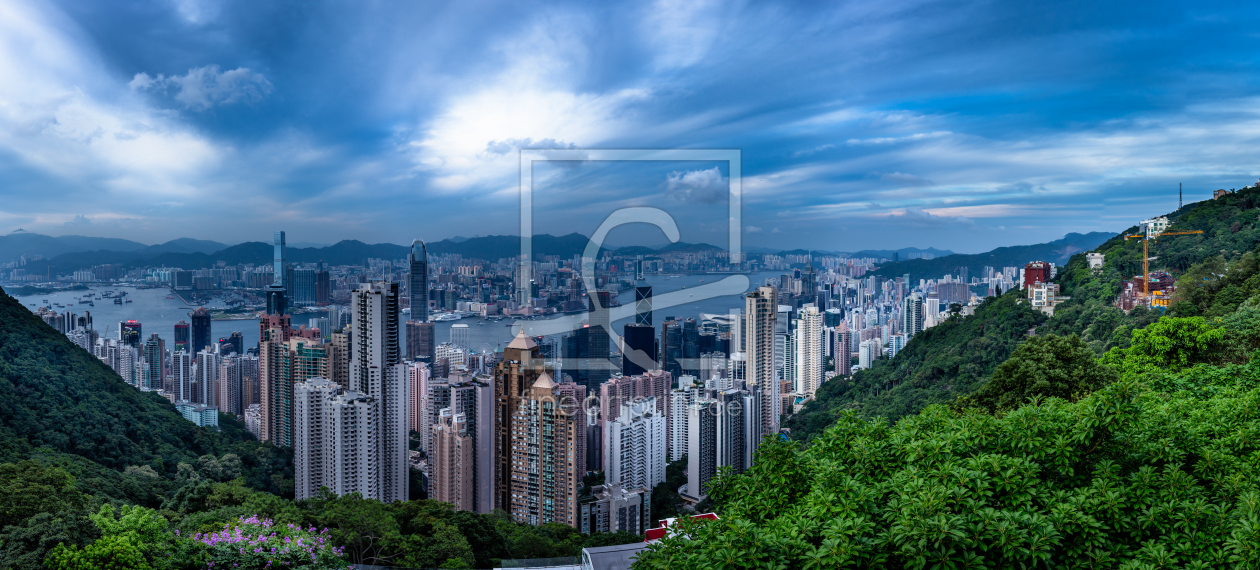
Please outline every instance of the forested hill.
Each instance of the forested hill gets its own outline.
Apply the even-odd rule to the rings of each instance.
[[[948,402],[977,390],[1026,338],[1035,325],[1035,334],[1078,335],[1097,356],[1114,347],[1127,347],[1131,333],[1156,321],[1162,313],[1138,308],[1126,314],[1114,305],[1123,281],[1141,273],[1142,244],[1136,239],[1125,241],[1122,234],[1137,232],[1133,225],[1091,250],[1106,254],[1102,271],[1089,270],[1083,251],[1071,257],[1055,279],[1070,300],[1059,305],[1052,319],[1032,311],[1026,303],[1018,303],[1022,292],[1015,290],[981,304],[972,316],[957,316],[915,337],[897,357],[846,378],[835,378],[823,384],[813,400],[787,422],[794,439],[808,440],[833,423],[847,409],[866,417],[880,416],[893,420],[916,413],[928,404]],[[1239,305],[1253,289],[1260,292],[1260,276],[1249,284],[1244,280],[1257,270],[1253,252],[1260,243],[1260,188],[1245,188],[1222,198],[1193,203],[1169,214],[1171,231],[1202,230],[1202,235],[1170,236],[1150,243],[1151,270],[1165,269],[1178,277],[1179,292],[1169,314],[1221,316]],[[1225,291],[1225,274],[1238,275],[1236,290]]]
[[[221,432],[201,428],[184,419],[169,401],[153,392],[145,393],[125,383],[113,370],[38,318],[12,297],[0,290],[0,464],[32,458],[62,466],[76,476],[85,492],[105,498],[154,505],[176,482],[209,461],[232,453],[242,463],[231,467],[253,487],[278,493],[291,492],[291,461],[287,452],[255,440],[239,422],[227,422]],[[124,476],[124,472],[145,474],[139,477]]]

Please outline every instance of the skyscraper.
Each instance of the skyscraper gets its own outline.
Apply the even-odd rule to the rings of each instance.
[[[852,333],[843,323],[835,332],[835,345],[833,348],[833,362],[836,375],[843,376],[851,375]]]
[[[173,350],[178,351],[182,350],[188,352],[191,347],[190,343],[191,341],[189,324],[182,320],[174,325],[174,345]]]
[[[152,390],[161,389],[164,376],[164,353],[160,336],[156,333],[152,333],[149,339],[145,341],[143,348],[143,371],[141,383],[141,387]]]
[[[518,414],[526,393],[544,372],[543,364],[537,345],[521,331],[503,351],[503,359],[496,365],[494,382],[495,398],[494,423],[494,509],[511,510],[518,483],[513,477],[514,464],[513,429],[512,419]]]
[[[296,436],[294,442],[295,497],[299,499],[314,497],[322,486],[337,494],[359,493],[365,498],[389,501],[382,493],[382,465],[375,452],[380,439],[380,401],[365,394],[345,389],[323,378],[314,378],[297,384],[295,388],[295,411]]]
[[[824,354],[822,326],[823,316],[813,304],[804,306],[799,313],[795,337],[797,354],[795,360],[797,366],[795,391],[804,394],[813,394],[823,382],[824,366],[823,360]]]
[[[642,282],[641,272],[640,274],[640,283],[636,285],[635,289],[636,309],[636,324],[651,326],[653,325],[652,310],[652,287]]]
[[[351,294],[352,322],[352,353],[350,369],[350,386],[356,391],[361,391],[380,402],[380,431],[379,444],[375,450],[381,466],[381,500],[388,502],[395,500],[408,500],[408,485],[407,374],[399,346],[399,288],[397,283],[376,282],[362,285]]]
[[[902,310],[903,331],[907,339],[911,338],[916,334],[923,331],[924,325],[924,303],[922,297],[919,293],[914,293],[905,299]]]
[[[119,337],[122,344],[134,348],[139,348],[141,343],[141,336],[142,326],[140,322],[135,320],[127,320],[119,323]]]
[[[656,355],[655,330],[650,324],[634,323],[629,323],[624,326],[623,333],[623,340],[626,348],[623,352],[622,359],[622,375],[627,376],[634,376],[655,368]],[[641,363],[652,367],[647,368],[634,360],[646,360],[649,362]],[[632,357],[634,351],[641,351],[643,355]]]
[[[666,452],[666,417],[657,409],[655,398],[650,398],[621,403],[618,418],[607,423],[605,430],[606,483],[620,483],[624,488],[654,487],[665,480]]]
[[[436,355],[435,324],[413,320],[409,320],[406,324],[407,352],[407,357],[413,360],[432,364]]]
[[[683,341],[682,323],[670,317],[666,317],[662,324],[660,347],[660,367],[676,378],[682,375]]]
[[[189,313],[191,321],[191,353],[196,354],[208,347],[211,343],[211,324],[212,318],[210,312],[204,307],[200,307]]]
[[[285,231],[276,231],[274,235],[273,250],[273,282],[265,290],[267,310],[268,315],[282,315],[286,313],[287,306],[286,297],[286,282],[287,266],[285,262]]]
[[[317,339],[290,337],[285,341],[273,340],[283,338],[279,328],[272,328],[260,344],[259,367],[260,384],[259,388],[262,422],[260,439],[285,447],[293,445],[294,429],[294,388],[297,383],[313,378],[328,378],[331,370],[330,345],[323,344]]]
[[[516,521],[536,525],[554,522],[576,527],[578,523],[578,492],[583,474],[578,472],[578,439],[585,436],[585,426],[580,424],[572,409],[561,405],[558,386],[544,371],[524,394],[514,415],[510,417],[511,487],[509,512]]]
[[[585,384],[590,391],[597,390],[599,386],[610,378],[613,367],[609,359],[610,347],[610,334],[611,326],[609,312],[611,301],[611,295],[609,291],[603,290],[595,290],[588,293],[589,306],[588,311],[588,318],[590,326],[588,330],[588,378]]]
[[[428,285],[427,250],[423,240],[416,239],[412,242],[408,256],[409,270],[408,287],[410,306],[410,320],[422,323],[428,322]],[[417,357],[413,354],[408,354],[412,359]]]
[[[178,350],[173,355],[172,359],[174,380],[173,381],[173,392],[176,402],[190,402],[192,397],[191,393],[192,377],[192,355],[182,350]]]
[[[440,411],[438,421],[431,427],[432,433],[433,449],[430,455],[433,473],[430,480],[429,498],[452,505],[456,510],[475,511],[473,492],[474,439],[467,429],[466,415],[453,412],[452,408],[445,408]]]
[[[763,436],[779,434],[780,387],[775,374],[774,347],[778,302],[777,291],[772,287],[763,286],[745,296],[746,332],[745,336],[746,364],[747,383],[756,390],[758,411],[758,425],[753,439],[759,443]]]
[[[699,357],[700,353],[699,342],[699,331],[697,322],[695,318],[686,318],[683,322],[683,357],[681,369],[683,375],[699,376]]]

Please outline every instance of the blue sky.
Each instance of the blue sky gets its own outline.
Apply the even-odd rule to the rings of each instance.
[[[125,237],[152,244],[182,236],[230,242],[265,239],[273,229],[287,229],[291,242],[391,241],[518,233],[518,148],[737,148],[742,151],[744,242],[750,246],[847,250],[917,246],[970,252],[1055,239],[1070,231],[1118,231],[1140,219],[1175,209],[1179,181],[1190,201],[1210,196],[1211,189],[1250,186],[1260,175],[1260,76],[1257,72],[1258,8],[1245,3],[945,2],[707,3],[703,2],[539,3],[110,1],[47,3],[0,0],[0,234],[19,227],[43,233]],[[539,180],[538,231],[590,233],[615,208],[628,205],[660,206],[676,217],[684,240],[724,244],[727,172],[723,164],[552,165]],[[612,241],[662,242],[656,233],[622,231]]]

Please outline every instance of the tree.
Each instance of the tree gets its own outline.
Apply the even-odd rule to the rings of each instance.
[[[61,468],[46,468],[38,462],[26,460],[16,464],[0,464],[0,528],[21,523],[25,519],[38,513],[53,513],[65,510],[81,509],[87,506],[88,498],[76,487],[74,478]]]
[[[1072,401],[1118,379],[1116,372],[1098,361],[1093,352],[1078,336],[1061,337],[1054,335],[1032,337],[1016,350],[1009,359],[996,369],[991,379],[972,396],[960,399],[961,404],[978,406],[993,412],[1015,409],[1033,398],[1057,397]]]
[[[1113,348],[1104,358],[1104,362],[1114,367],[1123,375],[1133,375],[1162,370],[1177,371],[1200,363],[1215,364],[1222,363],[1228,353],[1224,330],[1211,326],[1201,317],[1171,317],[1162,319],[1146,328],[1132,331],[1132,344],[1128,349]]]

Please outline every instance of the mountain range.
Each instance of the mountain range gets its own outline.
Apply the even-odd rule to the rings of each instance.
[[[985,253],[975,254],[952,254],[929,259],[912,259],[884,264],[871,274],[889,277],[909,274],[912,282],[928,278],[939,278],[947,274],[957,274],[959,267],[966,267],[970,275],[977,277],[985,266],[1000,269],[1009,266],[1021,267],[1031,261],[1044,260],[1063,266],[1073,254],[1092,250],[1118,234],[1110,232],[1091,232],[1087,234],[1067,233],[1064,238],[1046,243],[1018,246],[1000,247]]]

